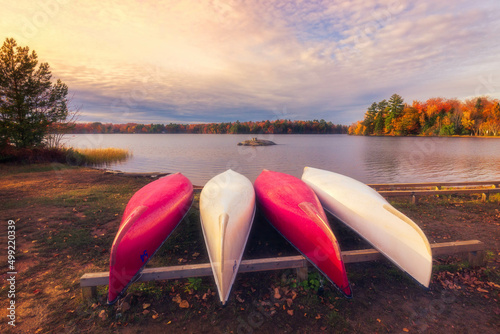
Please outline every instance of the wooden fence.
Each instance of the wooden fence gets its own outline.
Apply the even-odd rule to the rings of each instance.
[[[369,186],[375,189],[384,197],[410,197],[414,204],[418,204],[418,197],[424,196],[437,195],[468,194],[482,194],[482,201],[488,201],[491,194],[500,193],[500,181],[477,181],[475,182],[445,182],[423,183],[409,183],[387,184],[369,184]]]
[[[307,279],[307,275],[309,263],[302,255],[296,256],[243,260],[237,272],[241,273],[288,269],[296,269],[299,280]],[[184,278],[209,276],[213,275],[210,263],[153,268],[147,268],[143,270],[142,274],[137,281],[140,282],[158,280],[180,279]],[[485,246],[481,241],[475,240],[462,241],[431,244],[432,253],[434,257],[446,255],[466,254],[470,264],[476,266],[480,266],[484,264],[484,254]],[[96,286],[109,285],[109,272],[99,272],[95,273],[86,273],[80,279],[80,284],[84,299],[88,299],[96,296]],[[355,263],[379,260],[384,259],[384,256],[374,249],[366,249],[341,252],[345,263]]]

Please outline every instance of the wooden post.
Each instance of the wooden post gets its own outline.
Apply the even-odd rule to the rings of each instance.
[[[87,300],[92,299],[97,297],[97,287],[95,286],[83,286],[85,287],[81,287],[82,295],[83,300]]]
[[[301,282],[307,280],[308,278],[308,267],[306,266],[307,267],[296,268],[297,278],[297,282]]]
[[[417,203],[418,205],[418,200],[417,196],[413,193],[412,194],[412,204],[416,205]]]
[[[485,254],[484,250],[481,250],[477,251],[473,251],[468,253],[468,261],[471,266],[476,267],[480,267],[485,265]]]
[[[489,192],[486,192],[482,193],[482,202],[488,202],[489,200]]]

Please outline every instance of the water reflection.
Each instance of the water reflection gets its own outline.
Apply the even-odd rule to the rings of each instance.
[[[273,140],[279,145],[263,147],[248,147],[235,145],[240,141],[250,139],[251,135],[200,135],[178,134],[112,134],[108,135],[72,135],[67,137],[67,145],[78,147],[111,147],[126,148],[133,152],[133,157],[125,162],[111,167],[126,172],[181,172],[197,185],[203,185],[215,175],[230,168],[246,175],[252,182],[264,168],[291,174],[300,177],[304,166],[308,166],[330,170],[352,177],[367,183],[413,182],[480,180],[500,179],[500,139],[456,138],[424,138],[364,137],[341,135],[286,135],[262,136],[263,139]]]

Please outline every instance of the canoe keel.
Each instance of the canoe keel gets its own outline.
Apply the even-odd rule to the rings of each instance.
[[[227,301],[237,273],[255,214],[255,193],[251,183],[245,176],[230,170],[213,177],[205,186],[200,195],[200,219],[204,238],[220,300],[224,306]]]
[[[352,292],[347,277],[338,242],[329,225],[324,212],[318,199],[312,190],[301,180],[286,174],[264,170],[255,181],[256,196],[266,218],[275,229],[301,253],[345,296],[351,298]]]
[[[129,285],[136,281],[140,276],[142,270],[181,221],[187,213],[192,203],[193,195],[193,188],[191,182],[180,173],[176,173],[150,183],[136,192],[127,205],[119,229],[112,246],[110,257],[110,270],[109,281],[108,304],[114,304],[125,292]]]
[[[302,179],[314,190],[325,209],[332,214],[358,234],[398,267],[406,272],[425,288],[429,286],[432,270],[432,255],[429,243],[425,235],[418,225],[409,218],[389,204],[383,197],[374,190],[361,182],[339,174],[306,166]]]

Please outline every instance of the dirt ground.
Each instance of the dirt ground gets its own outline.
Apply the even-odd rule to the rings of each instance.
[[[430,290],[424,289],[387,261],[345,264],[354,295],[353,299],[345,299],[312,268],[306,281],[297,282],[295,270],[287,270],[238,274],[227,307],[220,307],[213,277],[133,284],[122,301],[112,306],[106,306],[107,287],[99,287],[97,299],[83,300],[78,280],[84,273],[107,271],[109,264],[109,253],[125,205],[136,190],[153,180],[106,174],[97,170],[53,164],[22,166],[0,164],[0,241],[2,250],[7,250],[9,226],[15,225],[15,260],[9,259],[5,251],[1,252],[2,278],[0,297],[0,331],[16,333],[115,333],[178,333],[405,333],[500,333],[500,196],[492,196],[489,203],[482,203],[479,196],[448,196],[444,198],[428,197],[413,205],[403,200],[392,204],[423,228],[431,243],[476,239],[485,242],[487,263],[482,267],[473,267],[459,257],[435,258]],[[191,211],[151,261],[149,267],[208,262],[199,222],[197,194]],[[296,251],[257,213],[244,257],[251,258],[297,255]],[[368,248],[367,244],[329,215],[330,222],[343,250]],[[9,325],[9,302],[15,301],[15,327]],[[16,271],[14,286],[7,273]]]

